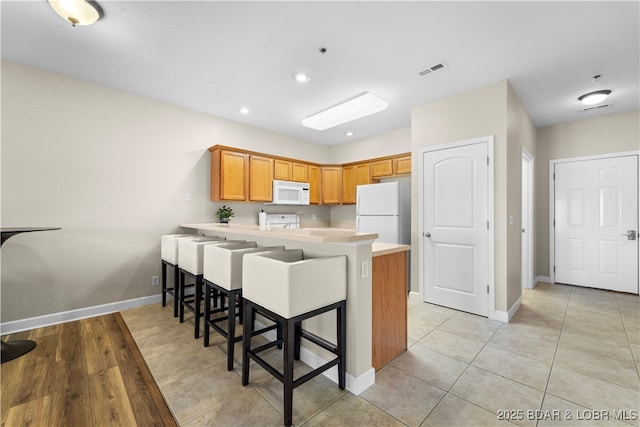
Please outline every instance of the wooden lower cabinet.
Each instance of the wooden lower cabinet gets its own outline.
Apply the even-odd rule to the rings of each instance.
[[[407,251],[393,253],[379,256],[372,257],[372,365],[376,371],[407,349]]]

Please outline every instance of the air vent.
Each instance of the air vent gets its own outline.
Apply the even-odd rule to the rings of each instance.
[[[583,111],[588,111],[602,108],[611,106],[613,104],[609,103],[607,104],[603,104],[586,107],[581,110]]]
[[[435,64],[423,70],[418,72],[419,75],[424,76],[431,73],[442,70],[447,67],[446,63],[442,62]]]

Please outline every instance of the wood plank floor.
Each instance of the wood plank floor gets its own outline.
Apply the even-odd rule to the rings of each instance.
[[[178,426],[120,314],[115,313],[102,316],[65,323],[6,336],[3,340],[31,339],[37,342],[37,347],[28,354],[0,365],[0,417],[2,426]]]

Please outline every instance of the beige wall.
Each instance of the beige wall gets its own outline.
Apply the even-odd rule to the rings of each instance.
[[[409,152],[411,151],[411,127],[407,127],[401,129],[386,133],[356,140],[336,145],[330,146],[331,162],[339,164],[346,163]]]
[[[456,95],[414,108],[412,112],[412,140],[413,164],[412,183],[413,193],[412,200],[418,201],[419,177],[419,162],[420,150],[425,147],[472,139],[492,135],[494,136],[494,170],[495,178],[494,193],[495,197],[494,216],[495,242],[495,310],[507,311],[507,178],[507,97],[508,83],[504,81],[486,87]],[[419,258],[419,237],[416,232],[419,228],[419,206],[415,202],[412,207],[412,280],[412,291],[419,291],[420,280],[418,268]]]
[[[522,295],[522,271],[521,267],[522,213],[522,148],[526,149],[535,159],[536,153],[536,136],[537,130],[533,122],[513,89],[508,84],[507,100],[507,215],[513,217],[513,224],[507,223],[507,278],[507,307],[511,308]],[[531,232],[531,237],[535,236],[535,232]]]
[[[2,313],[1,322],[5,322],[125,300],[159,293],[159,287],[151,287],[151,275],[159,275],[159,236],[174,231],[179,223],[213,221],[216,204],[209,202],[209,158],[207,149],[215,143],[319,162],[330,162],[329,147],[300,140],[78,80],[2,61],[2,155],[1,162],[2,226],[60,226],[62,231],[26,234],[11,238],[2,248]],[[261,204],[234,204],[239,210],[237,221],[256,223]],[[329,207],[305,208],[305,218],[315,215],[321,220],[329,221]],[[193,196],[191,201],[185,200],[187,192]]]
[[[544,276],[550,276],[549,260],[549,160],[640,150],[640,111],[588,118],[579,121],[542,128],[538,129],[537,146],[537,154],[535,162],[535,180],[536,196],[535,200],[536,240],[536,255],[537,275]],[[585,112],[585,118],[590,113]]]

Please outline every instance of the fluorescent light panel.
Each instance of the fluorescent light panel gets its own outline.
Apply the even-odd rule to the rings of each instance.
[[[388,107],[388,102],[369,92],[350,100],[303,119],[302,124],[307,127],[317,130],[325,130],[375,113],[384,110]]]

